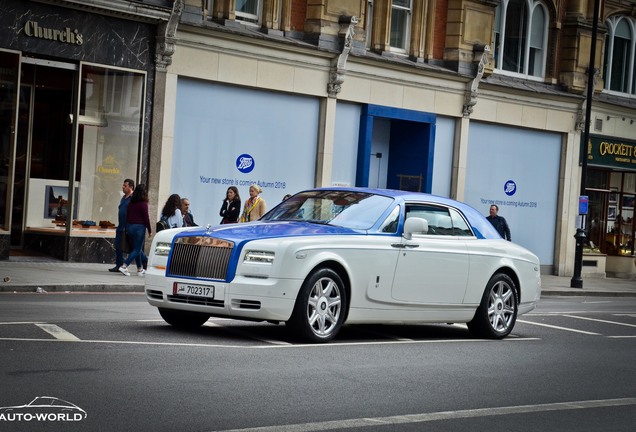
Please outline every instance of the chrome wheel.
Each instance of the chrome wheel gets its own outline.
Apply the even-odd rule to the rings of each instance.
[[[328,268],[323,268],[312,272],[304,282],[299,292],[291,318],[286,324],[300,338],[314,342],[326,342],[334,338],[340,329],[344,321],[347,305],[347,295],[344,284],[338,273]]]
[[[499,281],[493,285],[490,291],[488,306],[488,316],[490,324],[493,330],[497,332],[505,332],[514,324],[516,313],[516,305],[514,289],[505,281]]]
[[[315,282],[309,294],[307,305],[307,322],[316,336],[323,338],[329,336],[335,329],[341,313],[341,296],[339,286],[330,278],[324,277]]]
[[[518,298],[515,284],[511,278],[504,274],[495,274],[489,281],[483,294],[481,302],[475,313],[474,319],[467,324],[470,332],[479,338],[500,339],[510,334],[515,324],[518,311]]]

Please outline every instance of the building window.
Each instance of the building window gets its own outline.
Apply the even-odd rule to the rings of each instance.
[[[371,49],[372,42],[373,17],[373,13],[374,9],[373,4],[373,0],[368,0],[366,14],[366,36],[365,43],[367,49]]]
[[[543,3],[537,0],[502,0],[501,4],[496,8],[494,37],[495,47],[494,57],[496,70],[501,73],[507,73],[541,78],[545,75],[548,17],[547,9]]]
[[[614,17],[607,21],[609,33],[606,39],[605,52],[605,61],[604,76],[605,88],[608,90],[625,93],[636,93],[635,83],[633,83],[633,58],[634,40],[631,29],[634,23],[624,17]]]
[[[408,48],[408,44],[411,24],[412,0],[393,0],[391,6],[390,39],[390,46],[392,50],[400,52],[406,52]]]
[[[235,12],[237,21],[238,20],[257,24],[260,20],[261,0],[236,0],[236,8]]]

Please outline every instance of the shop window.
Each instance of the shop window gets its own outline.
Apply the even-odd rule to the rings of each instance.
[[[630,18],[622,17],[612,17],[607,21],[608,33],[605,43],[604,76],[605,88],[608,90],[623,93],[636,93],[636,83],[633,82],[633,70],[632,65],[634,61],[632,54],[634,47],[634,38],[631,29],[636,22]]]
[[[502,0],[501,4],[496,8],[494,37],[495,45],[494,57],[496,70],[501,73],[519,74],[529,77],[543,77],[545,73],[548,22],[549,18],[546,7],[542,2],[535,0]]]
[[[145,92],[145,74],[84,64],[81,70],[81,84],[79,114],[77,159],[75,180],[79,190],[77,207],[77,217],[80,221],[109,222],[116,224],[122,183],[125,178],[137,179],[139,164],[139,158],[142,136],[143,104]]]
[[[636,224],[634,217],[634,210],[636,194],[636,173],[622,172],[611,172],[592,169],[588,178],[588,187],[587,191],[589,198],[589,213],[586,226],[588,244],[585,249],[587,253],[592,252],[614,255],[634,256],[634,239]],[[597,180],[604,177],[607,181],[602,184]],[[602,186],[606,184],[605,188],[594,186]]]
[[[20,55],[17,53],[0,51],[0,164],[0,229],[8,230],[8,228],[12,206],[9,202],[11,196],[10,191],[10,184],[9,177],[15,169],[13,168],[14,155],[16,114],[18,103],[18,93],[19,69]]]

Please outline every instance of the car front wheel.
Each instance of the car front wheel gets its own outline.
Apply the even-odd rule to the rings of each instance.
[[[495,339],[500,339],[506,337],[512,330],[516,322],[518,307],[518,301],[515,284],[509,276],[500,273],[492,276],[487,285],[480,304],[472,321],[468,322],[468,328],[473,335],[480,338]]]
[[[330,269],[324,268],[312,273],[304,282],[299,292],[291,318],[286,325],[302,339],[314,342],[326,342],[334,338],[343,324],[347,302],[344,284],[338,273]]]
[[[159,308],[159,313],[165,322],[175,327],[188,330],[197,328],[204,324],[209,319],[209,315],[195,312],[183,311],[163,308]]]

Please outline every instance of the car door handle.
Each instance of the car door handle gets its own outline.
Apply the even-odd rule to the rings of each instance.
[[[393,247],[396,248],[405,248],[405,245],[401,243],[395,243],[390,245]]]
[[[405,244],[404,247],[409,248],[416,248],[420,246],[417,244]]]

